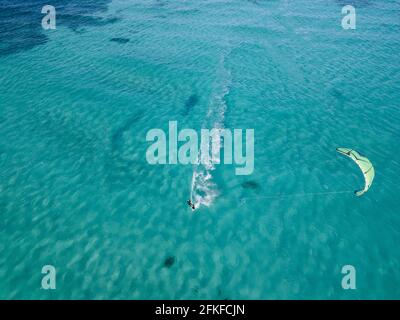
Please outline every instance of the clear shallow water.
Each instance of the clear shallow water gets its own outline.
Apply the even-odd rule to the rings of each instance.
[[[345,31],[340,27],[342,1],[116,1],[84,1],[84,6],[58,1],[54,6],[60,6],[57,30],[46,32],[40,29],[40,1],[26,2],[2,14],[0,38],[0,192],[0,298],[57,299],[114,299],[197,298],[220,299],[319,299],[400,298],[400,257],[398,247],[400,236],[400,207],[398,199],[400,99],[399,51],[400,7],[399,1],[355,1],[358,10],[357,31]],[[149,166],[145,158],[145,133],[152,128],[168,128],[169,120],[177,120],[179,127],[200,128],[218,123],[227,128],[255,128],[255,172],[249,177],[235,176],[233,166],[219,166],[211,172],[213,197],[209,207],[203,206],[193,215],[185,203],[190,193],[194,168],[190,166]],[[376,177],[371,189],[362,199],[341,191],[355,191],[363,182],[357,167],[334,151],[337,146],[351,147],[367,155],[375,165]],[[57,291],[40,290],[42,265],[53,264],[57,270]],[[341,290],[341,266],[353,264],[357,270],[357,291]],[[27,28],[24,20],[36,24],[36,14],[38,18],[38,28]],[[9,19],[17,23],[14,29],[4,22]],[[329,192],[323,195],[300,195]],[[282,197],[278,194],[297,194]]]

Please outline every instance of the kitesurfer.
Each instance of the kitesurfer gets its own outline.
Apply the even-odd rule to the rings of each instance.
[[[191,210],[195,210],[195,206],[190,199],[188,201],[187,199],[187,204],[193,209]]]

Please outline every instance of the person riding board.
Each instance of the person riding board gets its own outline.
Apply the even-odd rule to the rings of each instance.
[[[190,199],[188,201],[187,199],[187,204],[193,209],[191,210],[195,210],[195,206]]]

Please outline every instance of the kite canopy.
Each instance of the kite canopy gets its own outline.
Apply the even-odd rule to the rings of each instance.
[[[363,189],[359,191],[355,191],[356,196],[360,196],[367,192],[371,185],[373,181],[375,175],[375,171],[373,166],[371,162],[365,157],[356,151],[348,148],[337,148],[336,151],[352,159],[359,167],[364,175],[365,183],[364,189]]]

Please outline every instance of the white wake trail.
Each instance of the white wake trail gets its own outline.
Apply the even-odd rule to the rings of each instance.
[[[202,205],[206,206],[210,206],[218,195],[218,190],[217,186],[213,180],[213,175],[212,173],[215,169],[215,163],[217,163],[219,159],[219,154],[211,154],[211,161],[208,163],[199,163],[194,166],[192,177],[191,190],[190,199],[196,208],[198,208]],[[225,54],[220,62],[218,79],[223,79],[222,83],[216,83],[216,88],[209,104],[207,115],[202,128],[207,129],[223,129],[224,127],[225,114],[227,107],[225,100],[225,96],[229,94],[231,82],[231,74],[229,70],[225,69]],[[202,159],[200,150],[198,159]],[[218,147],[212,150],[219,150],[220,144]],[[220,140],[216,141],[212,143],[220,143]]]

